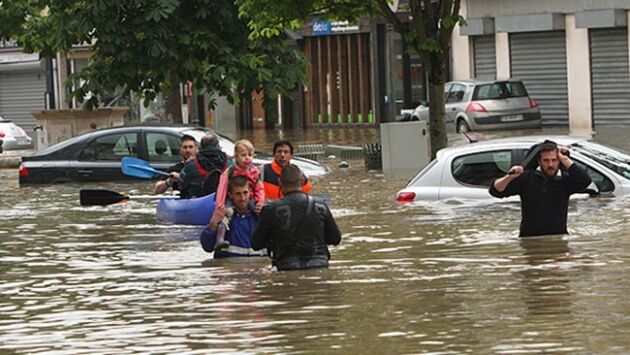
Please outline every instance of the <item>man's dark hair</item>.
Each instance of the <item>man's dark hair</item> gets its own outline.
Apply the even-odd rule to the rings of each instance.
[[[249,181],[248,181],[247,177],[238,175],[240,176],[232,176],[229,181],[228,184],[228,189],[231,193],[232,192],[234,188],[248,186]]]
[[[545,152],[552,151],[556,151],[557,149],[557,145],[555,142],[548,140],[543,141],[545,142],[540,143],[540,149],[539,154]]]
[[[293,147],[292,143],[288,140],[280,140],[276,142],[275,141],[273,148],[273,153],[275,154],[277,148],[282,146],[285,145],[289,147],[290,149],[290,153],[293,154]]]
[[[183,143],[185,141],[189,140],[193,141],[197,146],[197,142],[196,140],[193,136],[186,134],[185,134],[181,137],[180,142]]]
[[[280,178],[282,185],[287,188],[301,188],[303,176],[301,171],[298,166],[293,164],[290,164],[283,168],[281,173]]]
[[[208,133],[202,138],[201,143],[201,147],[202,149],[211,146],[217,148],[219,147],[219,141],[217,137],[213,134],[212,133]]]

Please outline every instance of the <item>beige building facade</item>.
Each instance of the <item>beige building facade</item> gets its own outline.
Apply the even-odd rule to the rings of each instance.
[[[452,45],[452,78],[457,80],[473,78],[487,79],[514,78],[524,82],[530,94],[539,104],[545,125],[568,125],[572,131],[588,131],[600,125],[630,125],[630,99],[629,46],[630,1],[581,1],[561,0],[551,1],[539,0],[517,1],[485,0],[463,0],[461,14],[468,20],[466,25],[454,31]]]

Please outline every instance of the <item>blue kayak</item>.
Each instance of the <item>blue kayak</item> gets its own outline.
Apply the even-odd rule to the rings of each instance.
[[[172,224],[199,225],[205,225],[209,224],[210,219],[215,207],[215,193],[209,195],[197,198],[189,199],[161,199],[157,206],[157,218],[160,222]]]

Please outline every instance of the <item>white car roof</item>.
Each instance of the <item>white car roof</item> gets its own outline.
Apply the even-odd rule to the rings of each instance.
[[[525,136],[502,138],[480,141],[472,143],[444,148],[437,152],[437,159],[446,154],[453,152],[464,152],[468,151],[473,152],[494,148],[494,147],[499,148],[521,146],[529,147],[537,143],[541,143],[545,140],[550,140],[555,142],[560,145],[567,146],[571,145],[575,143],[589,140],[590,138],[566,136],[541,136]]]

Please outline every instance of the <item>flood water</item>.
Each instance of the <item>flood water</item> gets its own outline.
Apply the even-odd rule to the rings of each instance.
[[[330,206],[344,235],[341,245],[331,248],[332,260],[330,269],[287,272],[273,271],[267,258],[215,260],[201,249],[195,227],[158,225],[155,218],[155,201],[136,201],[104,207],[80,207],[79,189],[100,188],[131,194],[151,193],[150,182],[57,185],[19,188],[15,171],[1,170],[0,208],[0,353],[58,354],[331,353],[475,353],[627,353],[630,349],[630,227],[630,199],[584,198],[569,204],[569,235],[522,239],[517,238],[520,211],[518,203],[497,201],[452,201],[403,206],[394,203],[394,195],[406,182],[365,170],[361,161],[350,161],[350,169],[337,168],[338,160],[330,160],[332,173],[316,181],[314,192],[332,195]],[[250,137],[259,149],[268,151],[276,137],[291,138],[297,142],[351,144],[378,140],[375,130],[314,130],[301,133],[255,132]],[[597,139],[628,150],[628,135],[613,130]]]

